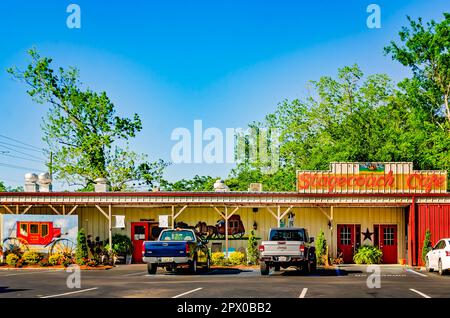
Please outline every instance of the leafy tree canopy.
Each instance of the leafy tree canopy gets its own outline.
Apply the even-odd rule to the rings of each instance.
[[[44,141],[48,144],[47,152],[53,152],[53,171],[56,177],[66,181],[72,185],[77,185],[86,190],[91,190],[95,179],[100,178],[107,178],[115,191],[127,190],[133,182],[138,184],[142,183],[151,187],[161,179],[163,169],[167,164],[161,160],[153,163],[147,163],[145,155],[136,153],[128,149],[128,141],[136,135],[142,128],[142,122],[137,113],[130,118],[116,116],[116,108],[105,92],[96,93],[88,88],[84,89],[79,79],[79,73],[77,69],[72,67],[65,69],[61,67],[55,71],[52,67],[52,58],[41,57],[35,49],[28,50],[31,60],[30,64],[24,70],[14,67],[7,70],[15,78],[27,84],[28,88],[27,92],[36,103],[51,105],[47,114],[43,121],[42,127],[44,134]]]

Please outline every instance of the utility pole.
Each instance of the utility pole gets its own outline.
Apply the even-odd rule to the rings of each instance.
[[[50,152],[49,168],[49,171],[50,177],[53,181],[53,174],[52,176],[53,168],[52,170],[53,156],[53,152]]]

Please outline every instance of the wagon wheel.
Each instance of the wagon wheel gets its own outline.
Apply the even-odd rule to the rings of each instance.
[[[3,250],[7,253],[13,253],[17,254],[19,253],[23,253],[29,250],[28,242],[21,238],[9,237],[3,240]]]
[[[60,254],[68,256],[72,256],[75,254],[75,250],[76,246],[71,240],[67,239],[58,239],[50,246],[49,256],[55,255],[56,254]]]
[[[237,238],[242,238],[245,233],[241,232],[242,233],[236,233],[232,235],[232,238],[239,239]]]

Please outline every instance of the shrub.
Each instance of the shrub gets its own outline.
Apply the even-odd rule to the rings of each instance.
[[[112,249],[115,253],[120,254],[132,254],[133,249],[133,245],[131,240],[128,236],[117,233],[112,236]],[[109,240],[106,241],[107,245],[108,243],[107,247],[109,248]]]
[[[382,257],[383,254],[381,250],[375,246],[365,245],[358,249],[356,253],[353,257],[354,262],[357,264],[377,264],[381,263]]]
[[[327,249],[325,237],[324,233],[321,229],[320,231],[315,245],[315,249],[317,264],[322,265],[323,265],[327,262],[325,262],[325,257],[327,257]]]
[[[75,263],[74,262],[74,261],[72,257],[67,255],[62,255],[61,264],[65,267],[67,267]],[[83,259],[81,260],[85,262],[84,264],[88,261],[84,261],[87,259]]]
[[[54,254],[49,257],[48,262],[51,266],[60,265],[64,256],[61,254]]]
[[[221,266],[222,266],[226,265],[225,254],[222,252],[213,252],[211,256],[211,261],[212,265]]]
[[[426,256],[428,252],[432,249],[431,238],[431,234],[430,230],[427,229],[423,243],[422,253],[421,255],[422,261],[425,265],[426,261]]]
[[[38,264],[39,266],[44,267],[50,266],[49,260],[46,258],[44,258],[40,260]]]
[[[27,251],[22,255],[22,259],[25,264],[30,265],[34,265],[38,263],[41,259],[42,257],[38,253],[31,251]]]
[[[241,252],[233,252],[229,254],[228,261],[230,265],[241,265],[245,264],[245,254]]]
[[[19,263],[20,257],[13,253],[9,253],[6,257],[6,263],[10,266],[15,266],[19,265]]]
[[[258,243],[253,229],[250,233],[248,240],[247,253],[247,260],[248,264],[252,264],[253,265],[258,263],[259,256]]]
[[[99,265],[99,264],[98,260],[94,259],[89,259],[86,263],[87,266],[91,267],[95,267]]]
[[[77,264],[81,265],[85,265],[84,259],[88,259],[88,249],[85,232],[83,228],[81,228],[78,232],[77,238],[77,242],[76,255],[75,254]]]

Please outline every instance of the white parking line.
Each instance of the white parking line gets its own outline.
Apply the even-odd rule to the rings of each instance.
[[[406,269],[407,272],[413,273],[420,276],[424,277],[428,277],[427,275],[417,272],[411,269]]]
[[[417,290],[410,288],[410,290],[420,295],[425,298],[431,298],[431,297]]]
[[[305,298],[306,294],[308,290],[308,288],[303,288],[303,289],[299,297],[300,298]]]
[[[198,288],[194,289],[190,291],[171,297],[173,298],[178,298],[185,295],[195,292],[202,289],[203,288]]]
[[[127,277],[128,276],[143,275],[147,273],[147,271],[143,272],[138,272],[126,274],[125,274],[121,276]]]
[[[8,277],[13,276],[26,275],[40,273],[51,273],[65,271],[61,269],[62,270],[39,270],[31,272],[23,272],[11,274],[4,275],[0,275],[0,277]]]
[[[93,287],[95,288],[91,288],[82,290],[75,291],[73,292],[69,292],[61,294],[45,296],[39,297],[42,298],[51,298],[63,296],[75,294],[85,292],[95,290],[99,288],[97,287]]]

